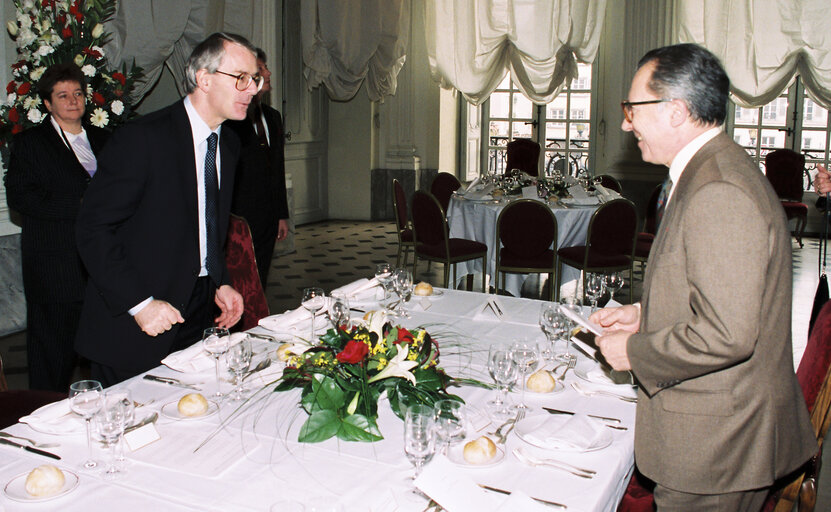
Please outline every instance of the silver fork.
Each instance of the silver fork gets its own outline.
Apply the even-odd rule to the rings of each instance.
[[[0,437],[3,437],[17,439],[30,443],[33,447],[38,448],[53,448],[61,446],[59,443],[40,443],[31,439],[23,437],[17,436],[4,432],[0,432]]]
[[[511,423],[509,428],[504,433],[500,433],[497,442],[499,444],[504,444],[506,441],[508,435],[514,428],[518,422],[524,419],[526,412],[526,408],[522,408],[518,410],[517,415]]]
[[[613,397],[621,400],[625,402],[633,403],[637,403],[637,398],[624,396],[619,394],[603,390],[587,390],[580,387],[576,382],[572,382],[571,384],[574,389],[579,393],[584,396],[588,397],[597,395]]]
[[[526,464],[533,466],[547,466],[562,470],[577,476],[584,478],[591,479],[596,473],[595,471],[577,467],[561,461],[553,459],[540,459],[525,452],[520,448],[515,448],[512,452],[517,459]]]
[[[576,365],[576,357],[570,357],[567,363],[566,362],[566,367],[562,374],[561,375],[559,380],[564,381],[566,373],[567,373],[569,369],[573,369]]]

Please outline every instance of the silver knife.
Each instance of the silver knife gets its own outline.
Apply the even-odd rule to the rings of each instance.
[[[36,454],[48,457],[59,460],[61,460],[61,457],[53,453],[29,446],[17,443],[4,438],[0,438],[0,444],[5,444],[11,446],[17,447]]]
[[[513,491],[510,491],[494,487],[479,483],[478,486],[486,490],[506,495],[511,495]],[[559,503],[542,499],[541,498],[531,497],[531,499],[540,503],[551,506],[558,507],[564,509],[568,508],[566,505]]]
[[[606,417],[588,414],[587,416],[593,418],[604,421],[615,423],[617,425],[606,425],[619,430],[628,430],[628,427],[620,426],[621,420],[617,418],[610,417]],[[559,415],[559,414],[566,415],[573,415],[576,413],[572,411],[561,410],[547,407],[542,408],[550,414]]]
[[[150,423],[154,423],[158,418],[158,413],[155,412],[150,415],[137,423],[136,423],[125,428],[124,431],[125,434],[130,432]]]
[[[144,375],[143,379],[166,384],[179,387],[200,391],[201,389],[191,384],[187,384],[173,378],[162,377],[148,374]]]

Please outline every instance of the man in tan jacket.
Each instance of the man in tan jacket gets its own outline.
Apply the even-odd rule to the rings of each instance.
[[[791,245],[785,217],[777,196],[744,150],[721,131],[726,113],[729,79],[715,56],[697,45],[683,44],[652,50],[642,58],[623,107],[625,116],[622,129],[634,133],[644,161],[669,166],[669,179],[659,204],[660,227],[647,264],[642,303],[600,310],[592,318],[606,329],[597,341],[605,358],[616,370],[632,370],[640,385],[636,425],[635,453],[638,470],[656,482],[655,499],[659,511],[758,511],[773,480],[796,469],[817,451],[805,403],[793,370],[791,336]]]

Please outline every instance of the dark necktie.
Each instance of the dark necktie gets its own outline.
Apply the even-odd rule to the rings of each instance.
[[[655,221],[656,233],[661,222],[669,195],[672,189],[672,181],[668,176],[663,183],[656,205],[656,217]]]
[[[265,128],[262,119],[262,109],[258,106],[254,109],[253,118],[260,146],[269,147],[268,139],[266,135]]]
[[[205,196],[206,253],[206,267],[209,275],[218,287],[220,283],[220,254],[218,226],[218,185],[216,161],[216,154],[218,137],[217,133],[211,133],[207,140],[207,150],[205,160],[204,176]]]

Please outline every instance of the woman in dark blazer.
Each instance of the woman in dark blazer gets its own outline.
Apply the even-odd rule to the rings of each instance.
[[[9,168],[5,177],[8,206],[22,216],[22,233],[21,238],[23,279],[27,306],[27,348],[30,389],[67,391],[77,359],[73,346],[86,284],[86,273],[77,252],[74,233],[75,223],[84,192],[97,167],[96,156],[108,138],[108,131],[83,124],[86,87],[84,75],[75,64],[54,64],[44,72],[38,84],[38,92],[50,114],[37,126],[16,135],[12,142]]]

